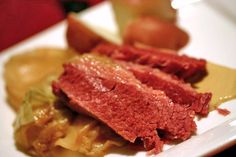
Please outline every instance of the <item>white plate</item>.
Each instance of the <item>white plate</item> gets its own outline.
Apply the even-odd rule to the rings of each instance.
[[[183,51],[187,54],[197,57],[201,57],[217,63],[231,67],[236,68],[236,43],[236,28],[235,23],[215,9],[206,1],[203,1],[182,7],[179,11],[179,25],[187,31],[191,35],[191,40],[187,47]],[[208,117],[197,121],[198,128],[197,135],[186,141],[174,146],[164,145],[164,151],[157,156],[176,156],[180,157],[199,156],[205,155],[227,147],[236,143],[236,100],[233,100],[226,103],[222,104],[221,108],[227,108],[232,113],[225,117],[214,111],[210,113]],[[0,139],[0,156],[19,157],[25,157],[26,155],[16,150],[13,138],[13,131],[12,124],[16,115],[7,104],[6,99],[5,86],[4,81],[2,76],[4,71],[3,66],[9,57],[19,52],[38,47],[52,46],[61,47],[66,47],[66,44],[64,36],[66,25],[64,21],[8,49],[0,55],[0,106],[0,124],[1,128]],[[109,32],[116,34],[117,31],[112,14],[110,3],[105,2],[80,14],[81,19],[90,25],[105,29]],[[142,152],[140,152],[135,155],[142,156],[146,154]],[[116,155],[108,155],[111,156],[120,156],[120,154]]]

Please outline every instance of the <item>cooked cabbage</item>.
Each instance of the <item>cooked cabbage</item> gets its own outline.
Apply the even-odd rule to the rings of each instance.
[[[112,146],[121,146],[125,143],[124,142],[121,138],[116,135],[108,128],[95,120],[91,118],[80,115],[75,118],[75,119],[73,123],[69,126],[67,132],[69,133],[63,138],[58,139],[55,144],[64,148],[74,151],[79,152],[88,156],[102,156],[105,152],[107,150]]]
[[[5,65],[4,77],[5,79],[7,89],[8,99],[11,106],[17,111],[22,102],[25,94],[29,89],[30,87],[39,83],[50,75],[53,74],[59,74],[62,70],[62,64],[69,59],[75,56],[75,52],[69,49],[49,48],[38,48],[21,54],[15,55],[9,59],[9,60]]]
[[[82,115],[80,115],[67,108],[65,104],[56,99],[51,90],[51,82],[54,78],[52,76],[50,79],[36,87],[32,88],[27,93],[17,116],[14,126],[15,140],[18,147],[25,152],[33,156],[46,157],[87,156],[103,156],[106,151],[113,146],[122,146],[125,142],[109,128],[92,118]]]

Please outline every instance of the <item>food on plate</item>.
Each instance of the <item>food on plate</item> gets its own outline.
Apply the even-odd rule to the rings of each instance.
[[[206,61],[203,59],[198,59],[186,56],[187,55],[180,55],[172,53],[166,53],[166,50],[162,51],[162,49],[158,49],[140,48],[127,45],[118,46],[113,44],[101,44],[96,47],[93,51],[99,54],[105,55],[111,57],[111,58],[125,61],[129,61],[140,64],[147,65],[153,68],[157,68],[167,73],[173,74],[187,81],[194,82],[195,82],[203,78],[206,74],[207,73],[206,68]]]
[[[158,18],[164,21],[172,22],[172,23],[176,21],[176,10],[171,7],[171,1],[169,0],[110,0],[112,5],[115,16],[115,18],[119,28],[120,34],[123,34],[125,28],[129,22],[141,16],[150,16]]]
[[[126,70],[106,57],[100,57],[88,54],[86,54],[75,59],[69,63],[64,65],[64,71],[57,81],[53,82],[53,90],[56,95],[67,103],[66,104],[79,113],[87,114],[101,121],[107,125],[123,138],[133,143],[137,138],[141,138],[146,149],[156,153],[160,152],[162,150],[163,140],[157,135],[161,133],[163,139],[167,140],[185,140],[191,136],[196,129],[196,125],[193,119],[195,114],[192,110],[173,102],[163,91],[151,89],[136,79],[132,73]]]
[[[19,149],[33,156],[45,157],[86,156],[103,156],[113,148],[121,148],[130,143],[143,147],[151,153],[159,153],[165,143],[178,142],[188,139],[194,134],[197,128],[194,120],[195,115],[204,116],[208,114],[211,101],[211,90],[205,90],[202,86],[209,86],[202,82],[213,78],[208,76],[204,79],[207,74],[208,70],[212,70],[204,59],[198,59],[184,55],[177,54],[175,50],[163,49],[158,49],[142,43],[135,43],[131,45],[117,45],[96,34],[72,16],[69,16],[68,21],[67,39],[69,47],[73,49],[56,49],[50,48],[34,50],[28,53],[14,56],[5,64],[5,78],[7,86],[8,97],[11,102],[15,102],[15,108],[19,108],[21,100],[24,100],[19,110],[14,126],[14,134],[16,143]],[[202,81],[193,85],[201,88],[196,91],[189,83]],[[226,71],[231,73],[230,69],[223,69]],[[64,63],[64,71],[61,67]]]
[[[142,82],[144,84],[155,89],[164,91],[167,96],[175,103],[188,107],[195,111],[197,113],[203,115],[207,115],[209,111],[209,105],[211,98],[212,94],[210,93],[200,93],[196,92],[196,90],[191,87],[191,85],[186,83],[174,76],[163,72],[157,69],[154,69],[149,67],[131,63],[123,62],[117,62],[122,65],[128,70],[132,72],[136,78]]]
[[[42,49],[33,50],[11,57],[5,65],[4,78],[5,78],[7,93],[8,91],[8,100],[14,110],[18,110],[21,104],[25,94],[30,88],[32,86],[39,83],[51,74],[55,73],[59,74],[62,69],[60,65],[70,58],[71,58],[76,54],[71,50],[67,49],[51,48],[40,48]]]
[[[51,81],[56,78],[52,76],[33,88],[32,88],[27,92],[23,103],[20,109],[14,124],[14,134],[16,143],[19,149],[33,156],[44,157],[62,157],[75,156],[79,157],[90,156],[103,156],[106,151],[112,147],[120,147],[126,143],[123,139],[116,135],[113,131],[103,124],[89,117],[80,114],[76,114],[65,105],[64,102],[59,101],[52,92],[51,85]]]
[[[122,36],[123,38],[123,42],[126,44],[133,45],[136,43],[140,43],[159,48],[166,48],[178,50],[179,49],[186,45],[189,39],[188,34],[176,26],[175,24],[163,21],[157,18],[149,17],[140,17],[130,22],[125,28],[124,32]]]
[[[67,33],[66,31],[67,42],[70,47],[72,47],[79,52],[89,52],[93,47],[102,42],[106,42],[106,40],[89,29],[81,22],[77,19],[76,19],[74,14],[70,14],[67,19],[68,24]]]

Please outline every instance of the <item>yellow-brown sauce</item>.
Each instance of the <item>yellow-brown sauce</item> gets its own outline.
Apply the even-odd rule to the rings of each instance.
[[[231,100],[235,98],[236,98],[236,69],[234,69],[208,62],[207,65],[208,74],[203,80],[199,82],[194,85],[197,89],[197,91],[202,92],[211,92],[212,94],[212,98],[210,104],[210,110],[212,110],[224,102]]]

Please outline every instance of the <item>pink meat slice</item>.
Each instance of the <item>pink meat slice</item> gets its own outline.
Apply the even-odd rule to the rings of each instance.
[[[195,82],[201,79],[207,74],[206,67],[206,61],[202,59],[197,59],[184,55],[180,55],[176,53],[166,53],[166,50],[150,48],[140,48],[127,45],[118,46],[113,44],[105,44],[105,43],[99,45],[93,49],[94,52],[111,57],[111,58],[126,61],[128,61],[144,65],[147,65],[153,68],[157,68],[167,73],[173,74],[184,80],[191,82]]]
[[[109,59],[92,55],[83,55],[72,62],[64,65],[64,72],[57,81],[52,84],[53,92],[60,98],[67,102],[67,103],[74,111],[86,113],[101,121],[110,127],[118,134],[128,141],[133,142],[138,138],[143,140],[145,148],[153,151],[156,153],[160,152],[162,148],[163,142],[158,135],[159,129],[162,133],[164,138],[170,140],[185,140],[190,137],[192,133],[196,130],[196,125],[193,120],[194,116],[194,111],[188,109],[172,101],[163,91],[152,89],[143,84],[135,78],[133,74],[120,66],[110,61]]]
[[[149,68],[151,67],[136,64],[132,63],[117,61],[117,63],[121,64],[125,68],[133,73],[137,79],[148,86],[158,90],[164,91],[166,95],[170,98],[171,98],[174,103],[177,103],[192,109],[193,110],[197,113],[203,115],[207,115],[209,111],[209,105],[211,98],[212,94],[210,93],[199,93],[194,89],[192,88],[190,84],[186,83],[174,76],[163,72],[157,69]]]

